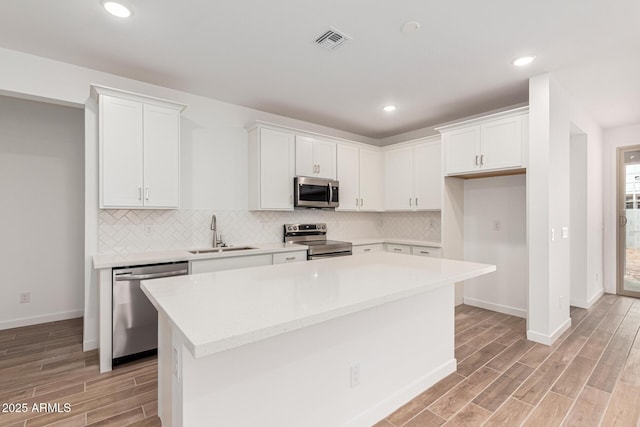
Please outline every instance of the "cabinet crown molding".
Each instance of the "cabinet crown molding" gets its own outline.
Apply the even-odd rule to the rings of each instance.
[[[172,101],[163,99],[118,89],[94,84],[90,84],[90,95],[97,103],[99,95],[105,95],[123,98],[145,103],[161,106],[178,110],[182,112],[188,105]]]
[[[520,107],[504,111],[503,111],[459,121],[434,128],[437,131],[441,133],[463,127],[470,126],[494,120],[520,115],[527,114],[529,111],[529,105]]]

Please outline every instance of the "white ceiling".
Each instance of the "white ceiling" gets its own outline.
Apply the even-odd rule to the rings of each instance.
[[[475,0],[341,0],[308,1],[300,0],[252,0],[210,1],[128,0],[136,8],[133,17],[125,21],[106,14],[98,0],[6,0],[0,1],[0,46],[43,56],[372,137],[381,138],[527,101],[529,76],[555,71],[561,84],[581,101],[604,128],[640,122],[640,0],[491,0],[482,2]],[[331,25],[353,37],[346,45],[329,52],[312,42]],[[509,61],[527,52],[537,55],[536,63],[526,68],[514,68]],[[423,23],[420,32],[404,35],[399,28],[409,19]],[[384,113],[381,108],[391,102],[399,107],[393,114]]]

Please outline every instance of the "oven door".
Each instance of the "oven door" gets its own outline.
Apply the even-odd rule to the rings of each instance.
[[[298,208],[334,208],[339,206],[339,182],[334,180],[305,177],[294,177],[294,206]]]

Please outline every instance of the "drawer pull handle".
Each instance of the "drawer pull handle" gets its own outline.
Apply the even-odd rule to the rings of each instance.
[[[364,252],[368,252],[371,251],[371,248],[366,248],[365,247]]]
[[[288,261],[295,260],[295,257],[286,257],[287,262]]]
[[[402,249],[400,248],[395,248],[392,250],[397,251],[402,251]]]
[[[420,253],[425,254],[430,254],[430,252],[428,251],[420,251]]]

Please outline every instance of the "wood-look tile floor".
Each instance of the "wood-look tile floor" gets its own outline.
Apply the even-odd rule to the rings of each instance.
[[[456,309],[456,354],[458,370],[433,386],[380,422],[374,427],[423,427],[444,425],[487,426],[638,426],[640,418],[640,339],[637,335],[640,327],[640,300],[606,294],[589,310],[571,308],[572,326],[551,348],[526,340],[524,319],[463,305]],[[157,411],[157,360],[150,358],[122,366],[109,373],[99,375],[97,351],[82,353],[82,319],[64,321],[0,331],[0,426],[161,426]],[[38,406],[42,404],[59,404],[59,412],[47,411]],[[27,412],[15,412],[18,406],[27,408]],[[70,412],[65,412],[64,404],[70,404]]]
[[[0,331],[0,426],[54,426],[58,427],[93,426],[161,426],[157,414],[157,362],[155,357],[124,365],[106,374],[99,374],[98,351],[82,352],[82,318]]]
[[[374,427],[483,426],[527,426],[538,427],[567,426],[639,426],[640,420],[640,300],[612,295],[604,295],[588,310],[571,307],[572,326],[550,347],[526,340],[524,319],[463,305],[456,308],[456,354],[459,370],[445,378],[378,423]]]

